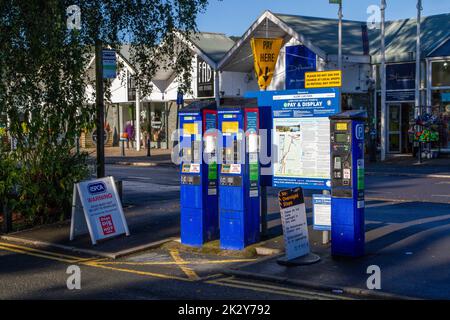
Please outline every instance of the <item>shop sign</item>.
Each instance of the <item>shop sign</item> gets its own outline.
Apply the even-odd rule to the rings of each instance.
[[[206,62],[199,56],[197,56],[197,97],[201,98],[208,97],[214,97],[214,72],[210,65]]]
[[[403,63],[401,64],[388,64],[386,67],[386,90],[415,90],[415,67],[416,69],[415,63]]]
[[[301,89],[305,88],[305,72],[309,72],[316,71],[316,54],[305,46],[301,45],[297,45],[293,46],[286,46],[286,76],[285,85],[286,89]]]
[[[389,102],[398,102],[415,101],[415,91],[411,90],[407,90],[405,91],[387,91],[386,94],[386,101]]]

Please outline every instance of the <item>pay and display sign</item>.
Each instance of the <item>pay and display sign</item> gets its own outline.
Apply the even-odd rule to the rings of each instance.
[[[339,110],[339,88],[328,88],[326,89],[311,89],[276,91],[271,92],[272,99],[267,105],[272,105],[273,119],[272,142],[275,147],[273,153],[274,157],[272,185],[276,187],[294,187],[298,186],[310,189],[330,189],[331,185],[330,160],[330,123],[329,116],[336,114]]]
[[[123,234],[129,235],[129,231],[115,184],[112,177],[105,178],[82,182],[74,185],[72,215],[70,240],[72,240],[78,235],[89,233],[93,244],[100,240]]]

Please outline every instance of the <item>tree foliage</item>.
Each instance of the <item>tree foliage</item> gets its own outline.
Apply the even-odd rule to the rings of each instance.
[[[0,161],[0,169],[7,170],[0,174],[0,200],[7,202],[18,211],[43,221],[57,208],[64,216],[70,206],[72,183],[86,177],[86,155],[74,153],[75,142],[82,130],[93,125],[94,106],[88,103],[87,84],[94,79],[87,78],[87,70],[93,58],[93,46],[96,40],[101,40],[104,47],[119,49],[124,43],[131,46],[130,64],[137,66],[136,82],[144,96],[152,91],[151,79],[159,68],[171,68],[178,74],[182,85],[190,87],[191,54],[188,47],[178,40],[180,35],[188,40],[195,36],[197,15],[205,8],[208,0],[69,0],[26,1],[12,0],[0,0],[0,115],[7,115],[7,133],[14,147],[10,149],[2,142]],[[76,4],[80,9],[80,29],[69,29],[67,8]]]

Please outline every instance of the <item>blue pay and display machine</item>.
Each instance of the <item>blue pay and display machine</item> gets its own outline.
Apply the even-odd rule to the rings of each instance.
[[[344,256],[357,257],[364,255],[365,236],[364,213],[364,123],[367,116],[365,111],[346,111],[330,117],[331,143],[331,224],[332,222],[331,231],[332,235],[331,252],[333,256]]]
[[[255,102],[252,107],[248,107],[245,105],[229,107],[218,107],[218,128],[222,135],[222,162],[219,166],[219,204],[220,226],[220,245],[221,249],[241,250],[248,245],[259,241],[260,225],[260,186],[259,182],[260,176],[259,172],[258,145],[258,132],[259,128],[258,109]]]
[[[196,102],[179,111],[180,137],[181,163],[180,167],[181,173],[180,199],[181,215],[181,242],[186,245],[199,246],[208,241],[217,239],[219,234],[218,213],[217,167],[217,111],[215,102]]]

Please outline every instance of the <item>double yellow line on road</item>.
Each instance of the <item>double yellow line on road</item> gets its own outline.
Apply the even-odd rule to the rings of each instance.
[[[169,253],[173,261],[132,262],[128,261],[104,261],[108,258],[83,258],[71,255],[54,252],[25,246],[4,242],[0,242],[0,250],[2,250],[41,258],[48,259],[70,264],[78,264],[98,268],[129,273],[137,275],[147,276],[159,278],[186,281],[195,281],[204,280],[188,265],[209,264],[219,264],[252,261],[249,259],[244,259],[240,260],[236,259],[225,260],[189,261],[182,259],[178,250],[174,249],[170,250]],[[158,273],[131,269],[119,267],[118,265],[142,266],[171,265],[178,266],[187,277],[187,278],[168,274]]]
[[[186,261],[182,259],[178,250],[173,249],[169,251],[170,255],[174,261],[152,262],[105,261],[107,258],[86,258],[28,247],[10,243],[0,242],[0,250],[2,250],[61,262],[71,264],[77,264],[114,271],[124,272],[137,275],[154,277],[172,280],[189,281],[199,281],[214,278],[216,279],[205,281],[209,284],[230,287],[293,297],[303,299],[349,299],[351,298],[341,296],[298,289],[287,288],[279,286],[240,280],[233,277],[219,278],[220,274],[216,274],[203,278],[199,277],[195,271],[188,266],[196,264],[218,264],[251,261],[254,259],[241,259],[194,261]],[[119,265],[124,264],[140,266],[151,265],[174,265],[178,266],[188,278],[169,275],[117,267],[111,265]]]
[[[71,263],[78,263],[85,262],[93,260],[93,258],[82,258],[75,256],[64,254],[33,248],[9,243],[0,242],[0,249],[12,252],[43,258],[50,259],[62,262]]]
[[[41,258],[48,259],[71,264],[77,264],[116,271],[125,272],[134,274],[167,279],[173,279],[185,281],[191,281],[200,279],[191,269],[183,266],[182,270],[187,274],[188,278],[179,277],[171,275],[162,274],[144,271],[135,270],[104,265],[103,265],[105,258],[81,258],[76,256],[38,249],[20,245],[4,242],[0,242],[0,250],[2,250]],[[175,257],[178,259],[178,263],[185,263],[181,258],[177,252],[174,252]],[[176,265],[177,261],[174,262]]]
[[[268,284],[256,282],[252,282],[243,280],[236,279],[235,277],[231,276],[232,277],[216,279],[205,282],[207,283],[217,285],[230,287],[250,290],[259,292],[263,292],[272,294],[288,296],[301,299],[312,300],[352,300],[352,298],[347,297],[343,296],[313,291],[309,291],[305,289],[295,289],[283,287],[275,285]]]

